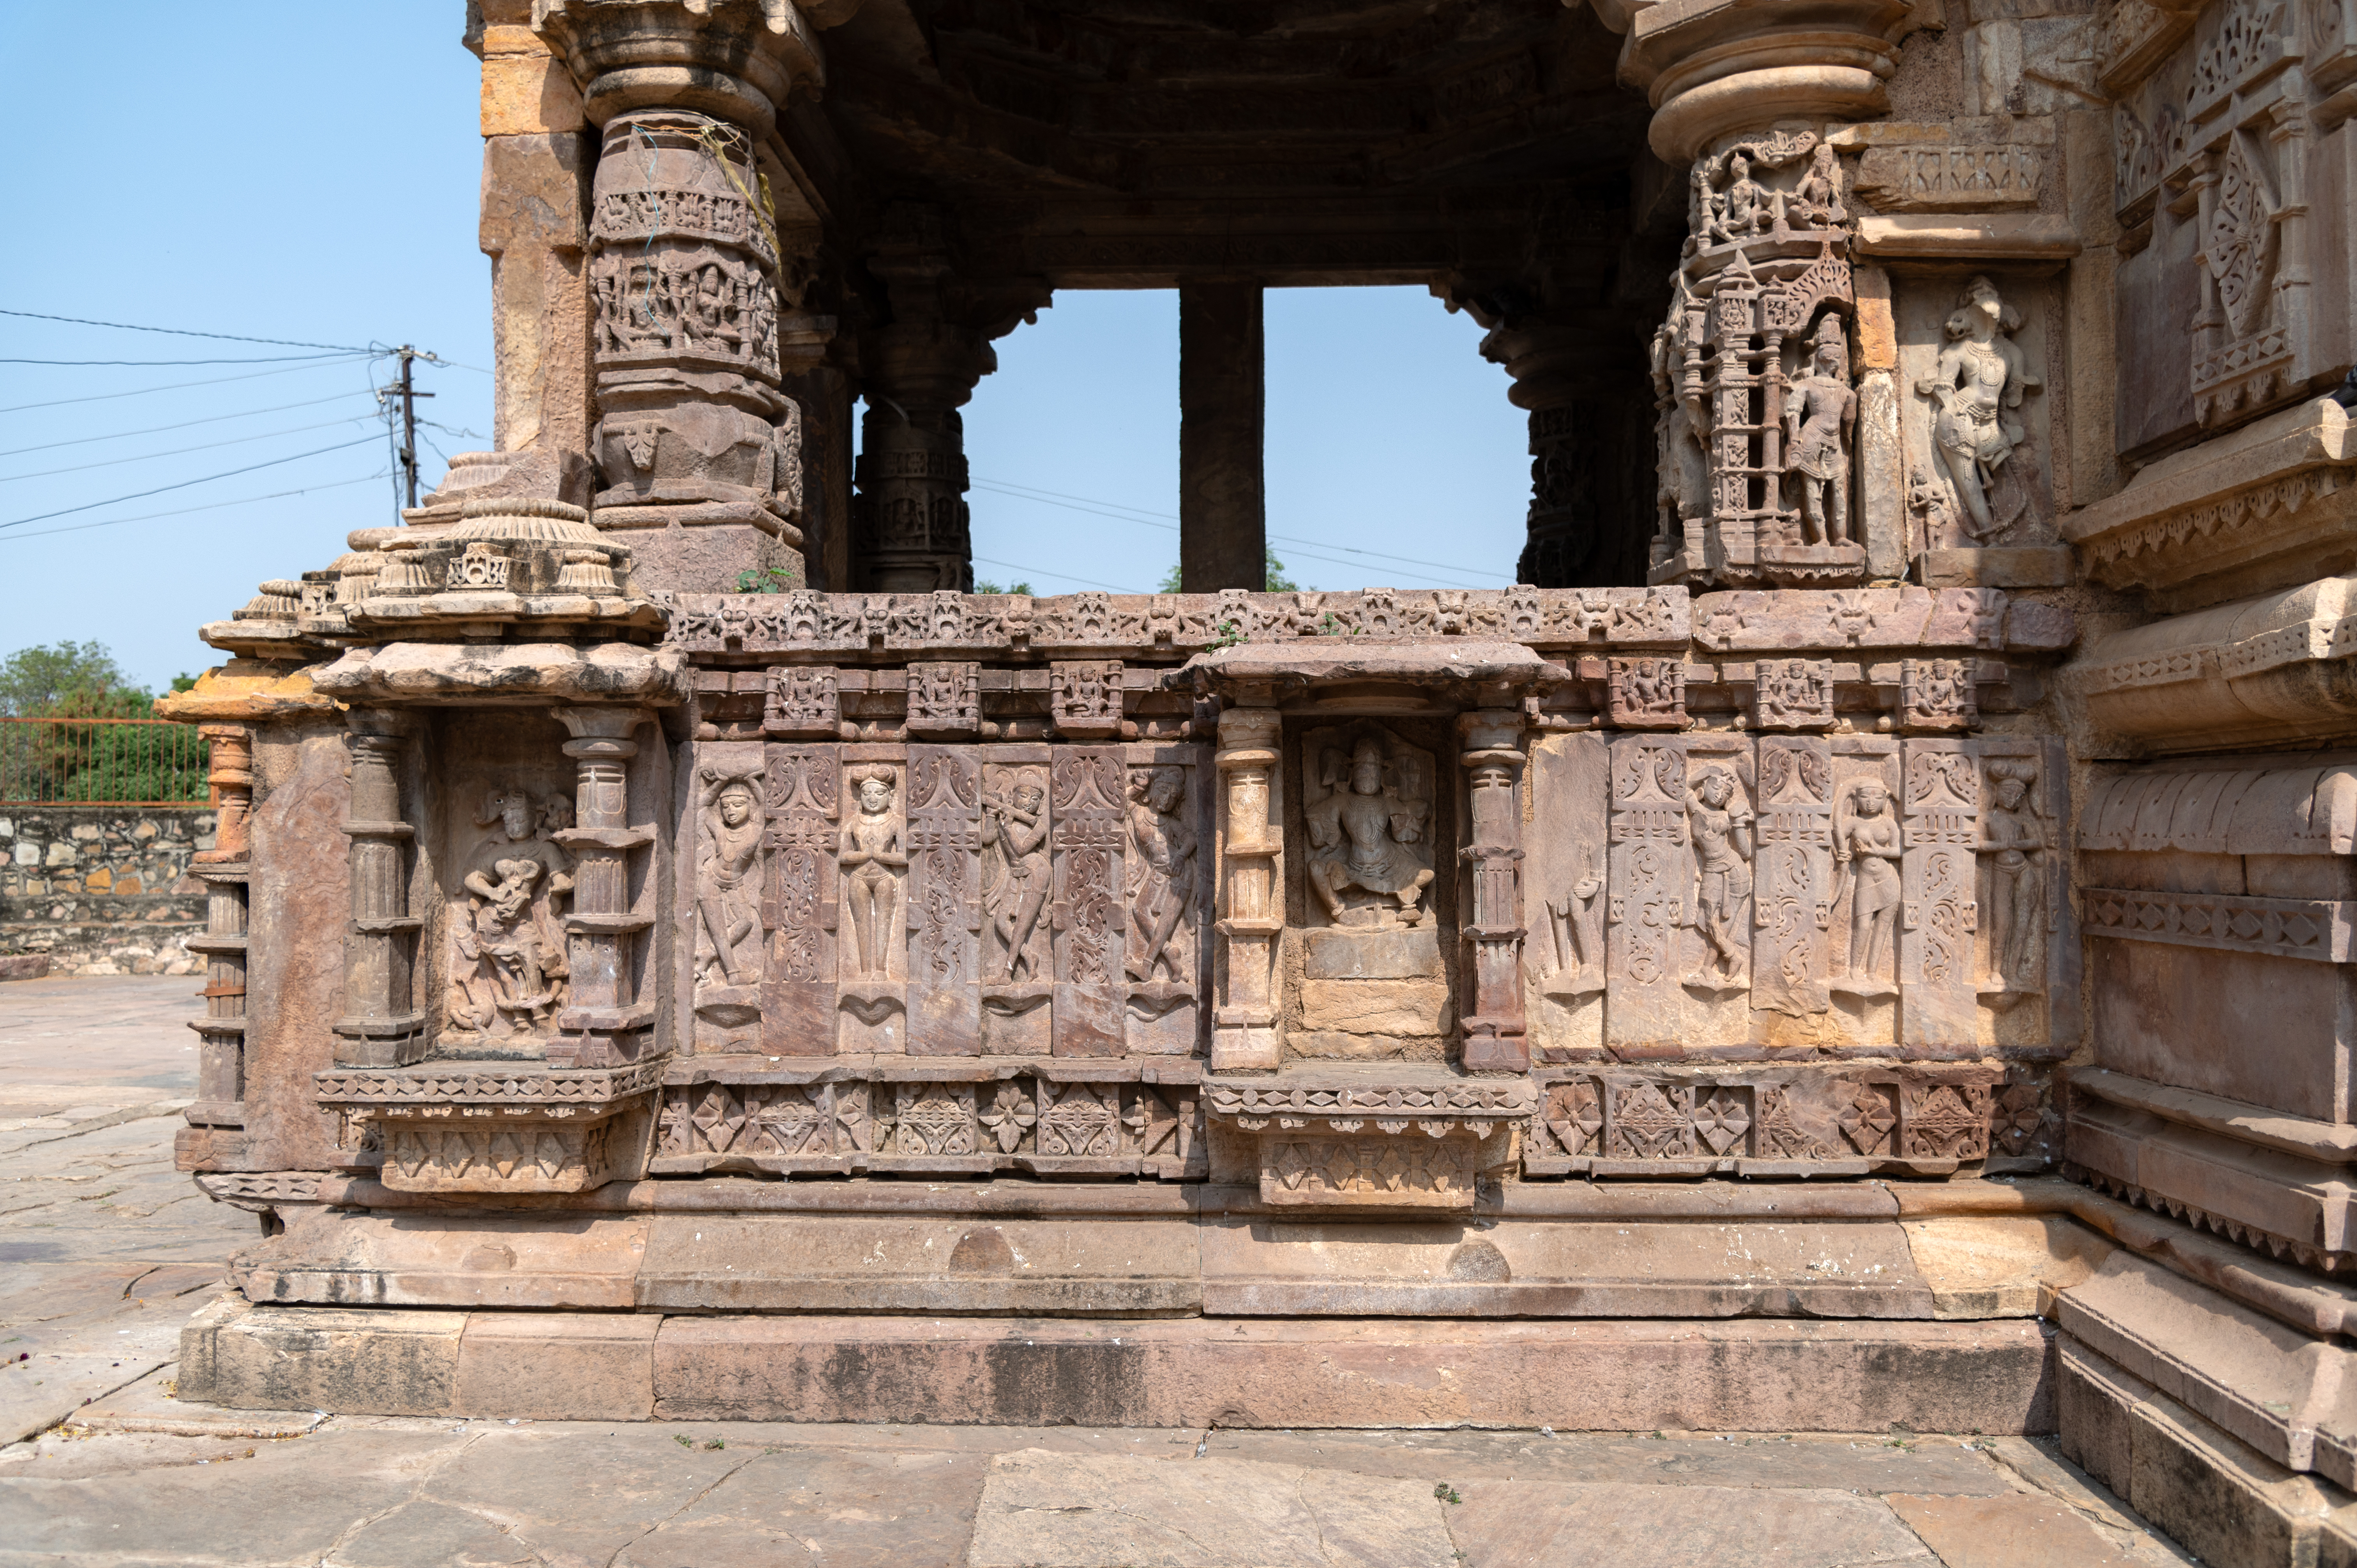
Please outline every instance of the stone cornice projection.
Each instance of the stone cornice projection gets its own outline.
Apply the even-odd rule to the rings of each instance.
[[[660,1085],[664,1072],[662,1061],[647,1061],[621,1067],[583,1069],[534,1069],[503,1071],[469,1068],[423,1069],[405,1070],[331,1070],[313,1075],[317,1096],[324,1108],[352,1113],[380,1114],[389,1108],[468,1107],[511,1109],[545,1114],[572,1112],[602,1113]]]
[[[2316,399],[2153,464],[2117,494],[2062,519],[2060,532],[2078,548],[2088,575],[2107,586],[2146,589],[2158,609],[2184,610],[2357,567],[2357,492],[2349,486],[2357,456],[2348,412],[2329,399]]]
[[[1550,649],[1677,649],[1695,641],[1712,650],[1964,648],[2054,653],[2070,646],[2077,632],[2070,611],[1987,589],[1862,588],[1842,591],[1734,592],[1691,596],[1682,586],[1642,589],[1371,590],[1329,593],[1128,596],[1093,593],[1042,597],[927,594],[679,595],[672,597],[668,644],[694,655],[742,653],[835,659],[857,653],[899,658],[913,652],[991,658],[1015,651],[1079,649],[1137,658],[1176,660],[1215,647],[1323,639],[1481,638]]]
[[[2357,961],[2357,902],[2208,894],[2154,892],[2091,887],[2082,889],[2084,930],[2092,936],[2335,962]]]
[[[2098,641],[2069,672],[2087,699],[2090,718],[2111,734],[2142,742],[2155,751],[2197,751],[2345,735],[2357,714],[2357,695],[2341,672],[2357,648],[2357,579],[2333,575],[2293,589],[2230,603],[2114,634]]]

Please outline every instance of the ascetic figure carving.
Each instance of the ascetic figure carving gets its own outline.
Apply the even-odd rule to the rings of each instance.
[[[1126,965],[1130,980],[1150,983],[1158,965],[1174,983],[1185,983],[1189,974],[1183,952],[1171,950],[1173,939],[1193,902],[1197,867],[1196,836],[1179,813],[1185,792],[1185,773],[1177,767],[1160,767],[1134,772],[1129,784],[1129,825],[1135,855],[1131,864],[1130,917],[1144,942],[1139,955]]]
[[[1918,381],[1914,391],[1936,403],[1932,445],[1966,519],[1966,529],[1976,540],[1995,537],[2020,513],[2026,502],[2018,494],[2001,506],[1995,496],[2006,463],[2025,435],[2016,413],[2028,389],[2041,384],[2009,336],[2020,324],[2019,314],[2005,305],[1988,278],[1977,276],[1968,282],[1944,328],[1948,342],[1940,349],[1934,375]]]
[[[1361,736],[1346,761],[1339,748],[1328,749],[1319,765],[1318,783],[1327,793],[1306,815],[1312,847],[1308,875],[1309,886],[1336,924],[1351,924],[1342,895],[1353,887],[1396,899],[1396,912],[1378,905],[1372,923],[1416,925],[1423,917],[1419,900],[1436,875],[1419,852],[1431,806],[1410,777],[1394,785],[1397,766],[1386,760],[1382,744],[1372,736]]]
[[[1746,971],[1745,952],[1740,941],[1742,917],[1752,893],[1753,819],[1737,803],[1737,781],[1724,768],[1708,768],[1690,788],[1687,814],[1696,863],[1697,887],[1694,924],[1709,946],[1705,962],[1687,977],[1685,984],[1716,988],[1740,982]]]
[[[491,793],[475,822],[499,831],[474,852],[461,883],[469,898],[466,917],[455,932],[456,957],[448,996],[449,1021],[457,1027],[496,1034],[528,1035],[543,1033],[551,1015],[564,1004],[565,963],[557,902],[574,887],[570,857],[557,845],[535,835],[536,806],[523,789],[499,789]]]
[[[1019,966],[1027,977],[1034,977],[1038,957],[1030,951],[1030,941],[1051,889],[1050,860],[1046,849],[1049,829],[1043,809],[1047,791],[1037,769],[1024,769],[1006,798],[985,795],[982,806],[984,847],[996,847],[1001,862],[1000,873],[985,891],[985,907],[990,928],[1005,956],[996,980],[1013,984]]]
[[[697,874],[697,912],[696,984],[742,986],[757,983],[760,950],[757,877],[763,827],[750,779],[702,768],[700,828],[704,844]]]
[[[1990,959],[2000,991],[2014,994],[2043,990],[2045,906],[2045,852],[2049,847],[2044,822],[2035,807],[2036,762],[2026,759],[1996,759],[1988,765],[1992,800],[1983,823],[1981,851],[1987,858],[1992,876]]]
[[[851,777],[860,814],[844,828],[837,859],[845,882],[845,897],[854,934],[853,959],[856,977],[879,980],[888,978],[889,944],[899,909],[899,871],[908,865],[901,826],[892,809],[897,775],[889,765],[873,764],[856,768]]]
[[[1889,789],[1877,779],[1852,781],[1835,800],[1833,852],[1842,884],[1854,893],[1848,968],[1831,988],[1857,995],[1889,994],[1896,987],[1881,978],[1884,963],[1895,949],[1895,931],[1902,887],[1899,865],[1903,854],[1903,834],[1889,810]]]

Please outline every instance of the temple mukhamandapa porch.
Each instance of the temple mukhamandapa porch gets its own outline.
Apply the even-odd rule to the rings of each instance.
[[[601,1418],[2042,1433],[2209,1563],[2357,1562],[2351,1162],[2357,1157],[2357,451],[2337,389],[2357,351],[2357,0],[1671,0],[1064,4],[1015,0],[480,0],[464,35],[483,63],[482,248],[492,257],[498,450],[461,456],[425,502],[204,628],[229,660],[163,711],[207,728],[222,811],[210,887],[202,1083],[178,1155],[204,1191],[262,1217],[233,1300],[186,1331],[180,1397],[357,1412]],[[1418,284],[1480,322],[1531,429],[1529,534],[1510,589],[1264,593],[1262,298],[1271,286]],[[1067,289],[1178,291],[1182,593],[974,594],[961,413],[1004,338]]]

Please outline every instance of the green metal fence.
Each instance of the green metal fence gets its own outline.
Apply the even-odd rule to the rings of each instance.
[[[207,743],[196,726],[161,719],[0,717],[0,807],[85,803],[144,806],[199,804],[209,800]]]

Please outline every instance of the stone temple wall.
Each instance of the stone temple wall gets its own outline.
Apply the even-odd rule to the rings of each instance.
[[[2357,1553],[2351,1166],[2357,1164],[2357,445],[2342,379],[2357,351],[2357,0],[1972,4],[1482,5],[1494,59],[1355,12],[1348,70],[1299,38],[1189,42],[1012,5],[919,23],[901,0],[485,0],[485,229],[500,323],[501,451],[467,456],[426,503],[203,630],[231,659],[164,709],[207,730],[221,823],[188,871],[205,888],[202,1079],[178,1154],[205,1192],[263,1216],[233,1302],[188,1330],[182,1396],[423,1413],[1276,1424],[1423,1422],[1761,1430],[2056,1431],[2068,1453],[2208,1562],[2308,1563]],[[1415,276],[1480,319],[1532,424],[1531,583],[1489,591],[972,595],[961,406],[1006,334],[1060,286],[1179,286],[1208,338],[1185,420],[1222,458],[1181,502],[1188,572],[1258,581],[1251,299],[1238,269],[1280,283]],[[1580,177],[1529,194],[1433,172],[1549,163]],[[1344,145],[1298,157],[1305,113]]]
[[[188,875],[193,856],[213,846],[214,814],[209,808],[121,808],[101,804],[0,809],[0,952],[47,956],[50,973],[193,973],[203,962],[185,950],[184,939],[201,929],[204,899],[201,886]]]

